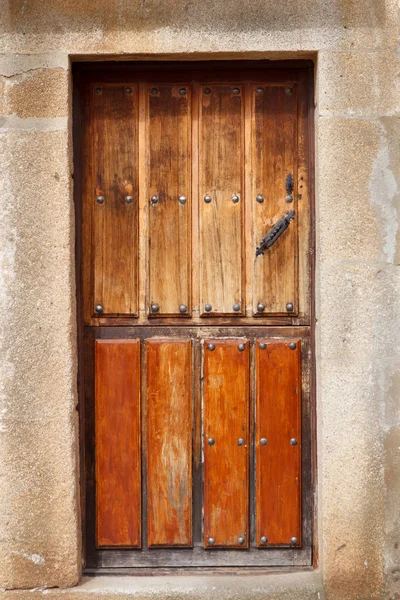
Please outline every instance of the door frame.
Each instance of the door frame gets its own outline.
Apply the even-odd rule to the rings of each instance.
[[[104,558],[100,567],[93,553],[93,546],[87,533],[93,526],[93,516],[87,508],[88,491],[87,484],[87,447],[88,439],[94,440],[94,428],[87,428],[87,401],[84,380],[84,346],[88,338],[111,338],[118,335],[118,327],[92,327],[87,336],[84,332],[82,268],[82,153],[81,134],[82,82],[97,78],[100,74],[105,82],[122,81],[133,69],[137,71],[168,66],[190,70],[195,66],[206,68],[221,68],[231,71],[247,71],[260,68],[269,71],[307,71],[308,105],[308,150],[310,218],[310,322],[309,333],[306,337],[310,362],[308,422],[303,424],[303,438],[309,449],[306,453],[306,462],[302,458],[303,480],[304,484],[302,489],[303,513],[308,512],[306,524],[302,514],[303,530],[309,532],[306,556],[300,559],[301,549],[274,549],[262,550],[266,557],[264,566],[239,566],[240,570],[261,572],[283,567],[299,568],[303,570],[317,565],[317,509],[315,495],[317,479],[316,403],[315,350],[315,250],[314,119],[314,63],[310,60],[271,61],[267,60],[235,60],[183,61],[163,60],[117,62],[117,61],[74,63],[72,67],[73,77],[73,134],[74,192],[76,235],[76,273],[78,352],[78,395],[80,462],[80,479],[83,553],[85,573],[118,573],[120,568],[112,566],[111,556],[117,553],[138,552],[138,550],[103,550]],[[292,323],[284,319],[278,324],[275,319],[269,319],[270,326],[259,324],[252,329],[261,337],[283,337],[303,336],[303,323]],[[214,566],[178,567],[180,571],[221,572],[226,573],[236,569],[234,565],[224,566],[219,564]],[[159,574],[172,568],[128,566],[120,569],[124,574],[150,572]],[[123,327],[128,336],[138,335],[138,327]],[[234,337],[235,325],[228,324],[229,335]],[[286,558],[278,560],[278,553],[284,551]],[[240,330],[240,323],[235,326]]]

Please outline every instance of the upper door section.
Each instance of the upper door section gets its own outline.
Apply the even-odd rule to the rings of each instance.
[[[82,215],[82,230],[84,321],[87,325],[208,322],[255,324],[309,324],[310,306],[310,163],[308,69],[266,70],[253,65],[250,69],[237,68],[231,63],[214,67],[197,63],[159,69],[143,64],[112,73],[112,77],[93,73],[82,78],[79,90],[82,110],[80,124],[81,152],[78,190]]]

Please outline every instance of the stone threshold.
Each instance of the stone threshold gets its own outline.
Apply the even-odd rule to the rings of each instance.
[[[0,600],[23,600],[41,598],[45,600],[114,600],[120,598],[128,600],[229,600],[324,600],[322,577],[320,571],[309,571],[305,572],[289,572],[258,575],[254,573],[235,575],[184,574],[178,575],[151,576],[101,575],[92,577],[84,576],[77,586],[72,588],[33,589],[29,590],[11,590],[0,593]]]

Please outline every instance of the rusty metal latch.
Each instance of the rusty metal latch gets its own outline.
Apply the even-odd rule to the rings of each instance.
[[[295,212],[296,211],[292,210],[285,215],[280,218],[262,240],[259,247],[257,247],[256,252],[256,257],[264,253],[267,249],[271,247],[283,233],[288,227],[291,221],[294,220]]]

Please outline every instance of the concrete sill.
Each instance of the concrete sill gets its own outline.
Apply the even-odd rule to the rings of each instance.
[[[40,590],[16,590],[0,594],[0,599],[20,600],[42,598],[46,600],[115,600],[119,598],[126,600],[213,600],[314,600],[324,600],[324,595],[320,571],[308,571],[306,572],[288,572],[258,575],[253,573],[246,575],[200,575],[130,576],[108,576],[84,577],[76,587]]]

